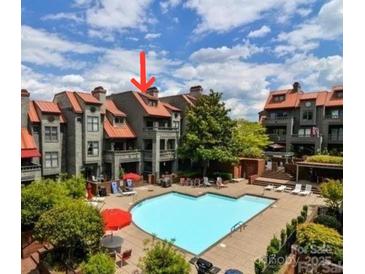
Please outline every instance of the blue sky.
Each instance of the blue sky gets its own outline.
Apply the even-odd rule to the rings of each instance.
[[[101,84],[110,93],[133,89],[130,79],[139,75],[139,50],[145,50],[147,57],[147,69],[150,76],[156,76],[155,85],[160,88],[161,96],[186,92],[190,86],[201,84],[205,90],[213,89],[222,92],[224,100],[231,111],[231,117],[257,120],[257,112],[261,109],[270,90],[290,87],[294,81],[299,81],[305,91],[328,89],[333,85],[342,83],[342,2],[338,0],[325,1],[305,0],[267,0],[263,1],[245,0],[168,0],[164,1],[142,0],[127,1],[117,0],[55,0],[51,1],[37,0],[22,0],[22,87],[29,90],[34,99],[52,99],[54,94],[67,89],[89,91]]]

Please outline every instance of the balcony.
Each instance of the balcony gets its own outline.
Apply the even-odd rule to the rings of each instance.
[[[160,161],[164,161],[173,160],[176,158],[176,150],[172,149],[168,150],[161,150],[160,153]]]
[[[143,153],[143,159],[146,161],[152,161],[152,150],[144,150]]]
[[[314,144],[319,141],[321,137],[311,135],[303,134],[292,134],[291,137],[291,142],[293,143],[310,144]]]
[[[143,129],[144,133],[144,137],[148,138],[152,138],[158,134],[160,137],[167,138],[177,138],[179,134],[179,128],[173,127],[144,127]]]
[[[143,130],[148,132],[153,131],[178,131],[179,129],[180,128],[170,127],[144,127]]]
[[[327,123],[336,124],[343,124],[343,116],[341,115],[335,115],[327,114],[325,117],[325,119]]]
[[[30,165],[26,166],[22,166],[21,169],[21,180],[22,182],[27,181],[33,181],[41,178],[41,166],[39,165]]]
[[[139,162],[141,159],[141,151],[139,150],[106,150],[108,151],[104,151],[104,160],[108,162],[116,161],[120,163],[127,162]]]
[[[280,134],[268,134],[269,137],[271,141],[278,143],[285,143],[286,141],[286,135]]]
[[[341,134],[329,134],[328,137],[328,143],[332,143],[336,144],[339,143],[343,143],[343,135]]]
[[[264,122],[265,125],[285,125],[292,120],[292,118],[288,116],[277,116],[273,117],[269,116],[270,117],[266,117],[263,122]]]

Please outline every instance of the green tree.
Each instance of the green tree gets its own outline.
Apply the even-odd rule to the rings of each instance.
[[[115,272],[115,263],[113,259],[107,254],[103,253],[100,252],[93,255],[89,258],[87,262],[82,264],[81,266],[81,270],[83,274],[114,274]]]
[[[21,191],[21,223],[23,228],[28,229],[32,229],[39,218],[43,213],[51,209],[55,205],[68,199],[67,195],[68,193],[63,184],[56,182],[52,180],[42,180],[33,182],[29,185],[22,188]]]
[[[86,189],[86,180],[84,177],[80,176],[74,176],[74,175],[69,178],[65,178],[62,182],[64,185],[70,197],[76,199],[85,197]]]
[[[321,196],[325,198],[325,201],[328,206],[329,207],[336,212],[337,212],[342,205],[343,199],[343,184],[338,180],[329,180],[329,181],[320,185],[320,190]]]
[[[199,97],[196,102],[195,106],[189,108],[186,115],[187,123],[185,134],[182,137],[178,152],[181,158],[190,159],[201,162],[204,177],[206,175],[207,169],[211,160],[217,160],[221,162],[234,162],[236,159],[233,152],[235,151],[232,137],[232,131],[235,124],[228,115],[229,110],[225,108],[225,104],[221,100],[222,94],[211,90],[209,95]]]
[[[63,203],[54,207],[48,211],[42,214],[35,226],[34,233],[34,238],[42,242],[49,242],[55,247],[55,251],[59,253],[62,261],[72,266],[84,260],[88,255],[97,250],[98,251],[100,239],[104,233],[103,230],[103,220],[98,210],[83,202],[84,201],[75,200]]]
[[[164,241],[159,241],[153,240],[151,245],[146,248],[146,253],[144,257],[140,258],[139,265],[143,273],[156,274],[186,274],[190,273],[190,267],[189,263],[185,260],[184,256],[180,253],[173,247],[172,242]],[[145,243],[148,245],[148,241]]]
[[[266,146],[270,144],[269,136],[266,133],[266,129],[260,124],[256,122],[250,122],[242,119],[238,119],[233,131],[233,135],[235,143],[237,144],[238,154],[243,157],[259,158],[263,156],[263,151]]]

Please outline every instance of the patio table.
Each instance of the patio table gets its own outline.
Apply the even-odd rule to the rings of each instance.
[[[115,251],[119,253],[121,252],[121,248],[123,241],[124,241],[122,237],[118,236],[105,235],[101,240],[101,246],[109,250],[110,251]]]

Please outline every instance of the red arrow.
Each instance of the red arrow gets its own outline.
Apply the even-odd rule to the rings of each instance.
[[[146,83],[146,77],[147,79],[146,72],[146,67],[145,52],[141,51],[140,54],[140,83],[136,81],[133,77],[131,80],[131,83],[135,85],[141,92],[146,92],[149,87],[154,83],[155,79],[155,77],[151,77]]]

